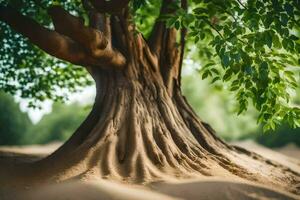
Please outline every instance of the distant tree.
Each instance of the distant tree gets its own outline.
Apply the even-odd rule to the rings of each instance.
[[[43,116],[43,118],[36,125],[32,126],[24,136],[23,143],[28,144],[43,144],[56,141],[66,141],[74,132],[78,128],[85,118],[88,113],[88,109],[82,106],[77,104],[73,104],[67,105],[65,104],[55,103],[52,108],[52,112]],[[76,110],[78,114],[74,115],[74,110]]]
[[[292,129],[287,125],[285,125],[274,131],[266,132],[268,133],[262,134],[260,133],[255,135],[255,138],[257,142],[266,146],[274,148],[275,147],[282,147],[288,144],[293,143],[300,147],[300,139],[299,135],[300,131],[300,128]]]
[[[295,192],[300,175],[241,148],[228,145],[216,136],[214,130],[206,123],[199,119],[186,100],[181,91],[181,80],[182,64],[185,50],[193,50],[202,63],[201,73],[203,79],[211,77],[213,82],[220,81],[234,92],[239,106],[238,114],[246,111],[250,102],[259,112],[258,121],[264,124],[264,130],[273,129],[284,121],[295,127],[300,126],[300,109],[290,101],[292,91],[297,87],[297,75],[300,47],[299,39],[296,32],[299,27],[300,5],[299,0],[190,0],[138,0],[75,0],[61,1],[12,0],[0,2],[0,16],[3,39],[0,47],[1,73],[0,86],[7,92],[19,94],[24,97],[42,100],[46,98],[61,99],[65,95],[58,88],[75,89],[77,85],[82,86],[89,83],[86,73],[95,81],[97,94],[93,108],[88,117],[65,144],[50,156],[34,164],[32,169],[38,169],[39,177],[44,176],[46,180],[53,179],[63,180],[81,176],[89,178],[90,174],[135,182],[159,180],[167,176],[180,177],[221,175],[243,178],[264,183],[268,182]],[[49,55],[82,67],[78,67],[53,59]],[[27,40],[16,33],[22,34]]]
[[[15,102],[13,97],[9,95],[2,92],[0,92],[0,145],[17,145],[22,143],[22,139],[26,132],[30,127],[32,125],[30,120],[27,114],[22,112],[21,111],[19,106],[20,105]]]

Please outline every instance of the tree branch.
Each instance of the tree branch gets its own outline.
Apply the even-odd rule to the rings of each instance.
[[[94,18],[95,17],[100,17],[99,28],[103,30],[104,32],[98,30],[90,27],[86,27],[81,19],[70,14],[62,8],[58,6],[54,6],[49,9],[49,14],[52,18],[55,26],[56,31],[65,35],[71,38],[86,48],[89,53],[94,57],[98,59],[105,65],[113,65],[117,67],[123,67],[126,61],[122,54],[116,50],[112,48],[110,39],[110,32],[107,28],[107,23],[105,22],[100,23],[102,19],[105,20],[105,17],[101,18],[101,16],[95,14]],[[109,38],[106,38],[107,35]],[[93,26],[97,26],[96,24]]]
[[[85,26],[83,20],[70,14],[62,8],[59,6],[54,6],[50,8],[49,8],[48,12],[51,17],[54,24],[55,28],[56,31],[69,37],[76,41],[89,50],[93,53],[95,51],[99,48],[101,49],[105,49],[108,43],[103,33],[95,29],[91,28]]]
[[[120,13],[128,4],[130,0],[109,0],[111,1],[103,0],[90,0],[91,3],[94,7],[96,9],[101,13],[105,13],[114,14]]]
[[[98,66],[103,68],[112,66],[117,68],[121,68],[125,65],[126,59],[119,53],[106,48],[100,51],[100,50],[95,51],[92,55],[82,46],[84,41],[82,38],[78,38],[77,32],[82,31],[80,30],[71,29],[76,32],[74,32],[74,38],[66,36],[72,36],[71,32],[70,32],[65,29],[62,30],[62,25],[68,25],[65,20],[64,23],[57,23],[55,24],[61,27],[57,28],[62,31],[65,35],[52,30],[50,30],[40,25],[33,20],[23,15],[11,8],[0,6],[0,20],[5,22],[18,32],[26,37],[34,44],[49,54],[60,59],[70,62],[77,65],[87,66]],[[74,20],[76,21],[72,21],[72,25],[78,25],[82,22]],[[77,38],[80,42],[71,39]]]
[[[110,21],[106,19],[109,18],[103,14],[99,13],[92,5],[89,0],[81,0],[82,4],[84,8],[88,13],[89,17],[89,25],[90,27],[95,29],[100,30],[103,32],[107,32],[107,26],[110,24],[106,22]],[[105,34],[106,36],[107,38],[107,34]]]
[[[161,7],[160,14],[154,25],[154,26],[147,42],[151,50],[158,55],[159,55],[162,47],[162,45],[164,38],[165,33],[167,30],[167,28],[164,22],[161,20],[160,19],[163,15],[168,13],[169,12],[167,8],[168,7],[168,3],[171,3],[167,0],[164,0]]]
[[[247,7],[239,0],[236,1],[245,9],[247,9]]]
[[[177,35],[178,31],[174,28],[168,28],[164,22],[159,19],[166,14],[174,14],[176,10],[170,8],[170,4],[177,2],[174,0],[164,0],[161,7],[160,16],[156,21],[156,22],[148,40],[148,44],[151,49],[151,51],[157,55],[160,62],[160,70],[165,83],[168,89],[170,94],[172,93],[174,80],[181,81],[179,79],[183,55],[183,52],[186,30],[181,30],[181,49],[178,45],[176,41],[177,39]]]
[[[83,22],[71,15],[66,18],[56,18],[56,23],[54,23],[59,32],[47,29],[28,17],[21,14],[12,8],[8,7],[0,6],[0,20],[6,23],[19,33],[28,38],[30,42],[31,42],[50,55],[77,65],[86,66],[95,66],[103,68],[122,68],[125,66],[126,60],[122,54],[117,51],[110,48],[110,45],[97,43],[99,48],[92,52],[92,53],[85,49],[86,45],[84,44],[85,40],[81,38],[79,32],[83,32],[82,35],[86,34],[90,31],[87,27],[83,27]],[[95,38],[100,41],[100,34],[96,33],[92,30]],[[59,23],[57,19],[63,20]],[[79,29],[75,29],[76,25]],[[105,41],[104,38],[101,42]],[[66,28],[62,27],[66,25]],[[70,30],[65,29],[70,28]]]
[[[18,12],[11,8],[7,7],[0,7],[0,20],[6,23],[12,27],[12,28],[26,37],[34,44],[49,54],[60,59],[70,62],[77,65],[81,65],[90,64],[97,65],[97,61],[89,57],[82,47],[75,42],[69,38],[60,34],[55,31],[50,30],[40,25],[33,20],[27,17],[22,15]]]

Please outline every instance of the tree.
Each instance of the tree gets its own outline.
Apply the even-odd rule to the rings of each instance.
[[[296,192],[300,174],[244,149],[226,144],[216,136],[212,128],[198,118],[180,91],[182,64],[188,28],[197,43],[201,39],[211,39],[209,47],[207,43],[199,53],[208,55],[207,60],[221,58],[220,65],[225,72],[223,81],[232,81],[232,90],[238,90],[237,95],[240,105],[240,113],[246,110],[249,98],[253,100],[255,106],[261,113],[259,120],[267,123],[267,128],[272,128],[282,121],[289,121],[293,126],[299,122],[299,109],[285,102],[290,96],[284,89],[295,87],[295,73],[283,67],[286,62],[293,64],[297,58],[299,49],[298,37],[289,32],[299,24],[299,1],[287,2],[271,1],[265,6],[263,2],[250,0],[245,3],[238,1],[192,1],[190,6],[193,10],[189,11],[187,1],[163,0],[159,11],[159,1],[125,0],[89,0],[82,3],[77,1],[64,3],[65,9],[73,8],[73,16],[59,5],[49,5],[43,1],[29,1],[31,10],[38,10],[45,16],[44,8],[48,7],[48,13],[52,18],[54,30],[45,27],[25,15],[28,10],[21,10],[22,14],[9,6],[0,6],[0,19],[27,38],[33,44],[52,56],[80,66],[87,70],[95,82],[97,93],[92,111],[87,118],[66,143],[50,156],[27,166],[26,175],[33,174],[46,180],[64,180],[76,177],[85,178],[96,176],[135,182],[158,180],[168,177],[214,176],[225,176],[238,177],[263,183],[267,182],[290,191]],[[35,87],[34,93],[23,87],[15,88],[8,82],[4,84],[7,91],[21,91],[25,97],[33,97],[56,96],[50,91],[62,84],[53,76],[47,81],[38,76],[44,83],[43,87]],[[138,29],[140,24],[148,24],[147,13],[137,10],[144,7],[155,10],[158,16],[153,25],[152,31],[148,31],[145,37]],[[213,68],[217,63],[210,62],[204,66],[203,78],[217,74],[214,81],[220,79],[220,69]],[[67,78],[66,83],[72,83],[76,80],[61,69],[60,73]],[[75,16],[83,12],[81,5],[88,14],[85,20]],[[22,72],[21,78],[26,84],[28,80]],[[60,74],[49,68],[50,74]],[[285,48],[281,51],[277,50],[280,45]],[[26,180],[22,175],[19,182]],[[36,19],[46,24],[45,20]]]
[[[32,126],[23,137],[23,144],[45,144],[50,142],[61,141],[66,141],[72,134],[85,118],[89,110],[82,106],[75,103],[70,105],[66,105],[55,103],[53,105],[52,112],[44,116],[36,125]],[[74,115],[74,110],[76,110],[76,115]]]
[[[22,140],[22,137],[30,127],[31,123],[29,117],[25,114],[27,113],[22,113],[17,103],[15,103],[13,97],[10,96],[1,92],[0,95],[0,145],[12,145],[21,144]]]
[[[267,134],[258,134],[254,135],[256,136],[255,138],[257,142],[264,145],[265,146],[274,148],[282,147],[289,144],[293,143],[296,145],[300,146],[300,139],[298,134],[300,130],[299,128],[295,129],[288,128],[288,126],[286,125],[273,132],[271,132]]]

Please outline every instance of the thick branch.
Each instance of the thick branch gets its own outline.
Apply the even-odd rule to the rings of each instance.
[[[112,49],[111,44],[110,38],[105,37],[111,34],[105,29],[108,27],[101,27],[101,19],[105,20],[106,18],[100,16],[94,13],[96,18],[98,17],[100,21],[96,19],[99,23],[99,25],[95,24],[94,26],[99,26],[104,32],[98,30],[90,27],[86,27],[81,19],[70,14],[62,8],[58,6],[54,6],[49,9],[49,13],[53,20],[55,27],[56,31],[65,35],[71,38],[75,41],[82,45],[92,56],[98,59],[105,65],[113,65],[122,68],[125,64],[126,61],[122,54],[116,50]],[[102,24],[106,24],[104,21]]]
[[[175,10],[172,8],[170,8],[170,4],[176,3],[175,2],[175,0],[163,0],[162,7],[161,5],[160,15],[158,19],[156,19],[156,22],[148,40],[148,44],[152,51],[158,55],[160,58],[160,56],[164,56],[166,52],[164,51],[171,51],[173,50],[169,48],[173,48],[174,51],[177,48],[176,41],[176,36],[177,30],[174,28],[167,28],[165,22],[160,19],[163,16],[167,14],[174,14]],[[169,58],[172,59],[174,58]]]
[[[168,89],[171,95],[175,81],[179,87],[181,80],[181,71],[184,54],[185,43],[185,39],[187,31],[185,27],[180,30],[180,37],[181,35],[179,46],[177,43],[177,36],[178,31],[174,28],[167,28],[166,24],[159,18],[167,14],[176,14],[176,10],[170,7],[170,4],[177,2],[174,0],[163,0],[163,1],[160,13],[160,17],[157,19],[151,34],[148,40],[148,44],[154,54],[155,53],[157,55],[160,61],[160,67],[161,74]],[[187,11],[187,0],[181,0],[181,8]]]
[[[90,28],[85,26],[83,20],[70,14],[62,8],[58,6],[54,6],[56,7],[51,7],[48,12],[49,14],[52,18],[55,28],[56,31],[65,35],[80,43],[81,45],[86,47],[86,48],[92,52],[99,48],[102,49],[106,48],[108,42],[102,33],[102,32],[95,30],[97,29]]]
[[[91,4],[89,0],[82,0],[82,4],[84,8],[88,13],[89,17],[89,26],[94,29],[99,30],[103,32],[105,36],[108,41],[111,41],[111,26],[110,17],[105,14],[102,14],[97,11]]]
[[[173,81],[178,79],[178,75],[180,68],[180,50],[176,41],[177,39],[177,33],[178,31],[174,28],[168,28],[164,22],[159,19],[166,14],[175,14],[175,10],[172,8],[170,8],[170,4],[175,3],[175,0],[164,0],[161,9],[160,13],[160,17],[157,19],[151,34],[148,40],[148,44],[152,51],[154,53],[157,55],[160,61],[161,73],[165,83],[171,94],[173,87]]]
[[[153,29],[147,42],[151,50],[158,55],[161,50],[161,46],[163,39],[164,32],[166,31],[166,27],[164,25],[162,21],[158,21],[156,22]]]
[[[71,33],[64,35],[52,30],[47,29],[28,17],[23,15],[11,8],[7,7],[0,7],[0,20],[8,24],[14,29],[29,39],[32,43],[36,45],[47,53],[58,58],[72,63],[77,65],[88,66],[110,67],[112,65],[119,68],[124,66],[125,62],[125,58],[119,53],[117,54],[110,50],[104,50],[97,54],[97,57],[93,56],[87,51],[83,48],[82,44],[75,41],[70,37]],[[64,21],[63,25],[67,25],[66,21]],[[77,32],[80,30],[76,30]]]
[[[167,9],[169,2],[170,4],[169,0],[164,0],[162,4],[159,17],[156,20],[155,24],[150,35],[148,40],[148,44],[151,50],[158,55],[159,55],[161,50],[164,39],[164,36],[167,30],[167,28],[165,24],[160,18],[164,15],[169,13],[170,12],[168,8]]]
[[[121,12],[128,4],[130,0],[109,0],[111,1],[103,0],[90,0],[91,4],[101,13],[105,13],[116,14]]]
[[[6,7],[0,7],[0,20],[8,24],[14,29],[29,39],[32,43],[36,45],[43,50],[51,55],[64,60],[70,62],[74,64],[83,65],[92,62],[94,65],[96,61],[89,59],[86,52],[82,49],[80,45],[73,41],[71,39],[56,32],[45,28],[37,23],[33,20],[29,18],[22,15],[13,9]]]
[[[170,94],[172,93],[173,88],[174,80],[177,80],[178,76],[178,71],[180,67],[179,65],[180,61],[180,52],[178,46],[176,42],[177,30],[173,29],[167,29],[165,33],[164,33],[162,49],[160,52],[160,65],[161,69],[160,70],[166,86],[167,87]]]

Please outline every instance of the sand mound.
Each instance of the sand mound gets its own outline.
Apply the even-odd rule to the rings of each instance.
[[[181,198],[185,200],[249,200],[279,200],[300,199],[300,197],[292,194],[281,191],[275,188],[270,188],[257,184],[248,182],[240,181],[233,181],[224,179],[208,178],[208,179],[197,181],[198,180],[179,183],[163,183],[153,184],[152,187],[155,191],[162,193],[167,194],[171,196]]]
[[[62,145],[62,143],[60,142],[53,142],[48,144],[42,145],[34,145],[16,146],[0,146],[0,151],[1,153],[5,152],[7,153],[26,154],[42,156],[48,155],[52,153]]]
[[[279,200],[300,199],[300,196],[296,196],[287,192],[278,190],[278,188],[271,188],[267,186],[245,181],[239,179],[235,180],[223,178],[202,178],[202,179],[177,182],[166,182],[154,183],[144,186],[136,186],[110,182],[105,180],[98,180],[85,182],[81,181],[73,181],[39,187],[24,191],[12,189],[7,189],[3,190],[0,185],[0,200],[177,200],[179,199],[186,200],[265,200],[273,199]],[[13,148],[0,148],[0,160],[8,160],[11,162],[28,162],[40,158],[41,156],[53,151],[59,145],[40,146],[33,146],[21,148],[17,147]],[[300,161],[248,141],[238,143],[238,145],[251,150],[268,158],[288,167],[300,173]],[[39,149],[42,148],[43,152]]]
[[[292,143],[289,144],[281,148],[274,149],[277,151],[285,155],[295,158],[300,160],[300,149],[296,144]]]
[[[281,191],[275,188],[270,188],[261,185],[243,181],[233,181],[222,178],[208,178],[206,179],[185,181],[185,182],[168,183],[164,182],[158,183],[153,183],[147,186],[134,186],[111,182],[103,180],[84,182],[75,181],[39,187],[26,192],[18,192],[14,191],[14,194],[18,194],[18,196],[6,195],[6,198],[0,198],[2,200],[62,200],[180,200],[257,200],[296,200],[300,198],[292,194]]]
[[[103,180],[97,181],[81,182],[77,181],[45,186],[38,188],[36,188],[32,191],[21,194],[15,199],[20,200],[80,200],[178,200],[178,198],[174,198],[169,196],[153,192],[145,189],[141,187],[136,187],[123,184],[115,183]]]
[[[276,149],[276,151],[272,149],[267,148],[254,142],[255,141],[247,140],[246,141],[242,141],[234,143],[233,144],[244,148],[261,155],[266,158],[270,160],[274,161],[291,169],[296,172],[300,173],[300,160],[298,159],[300,155],[300,148],[292,144],[290,144],[284,147]]]

